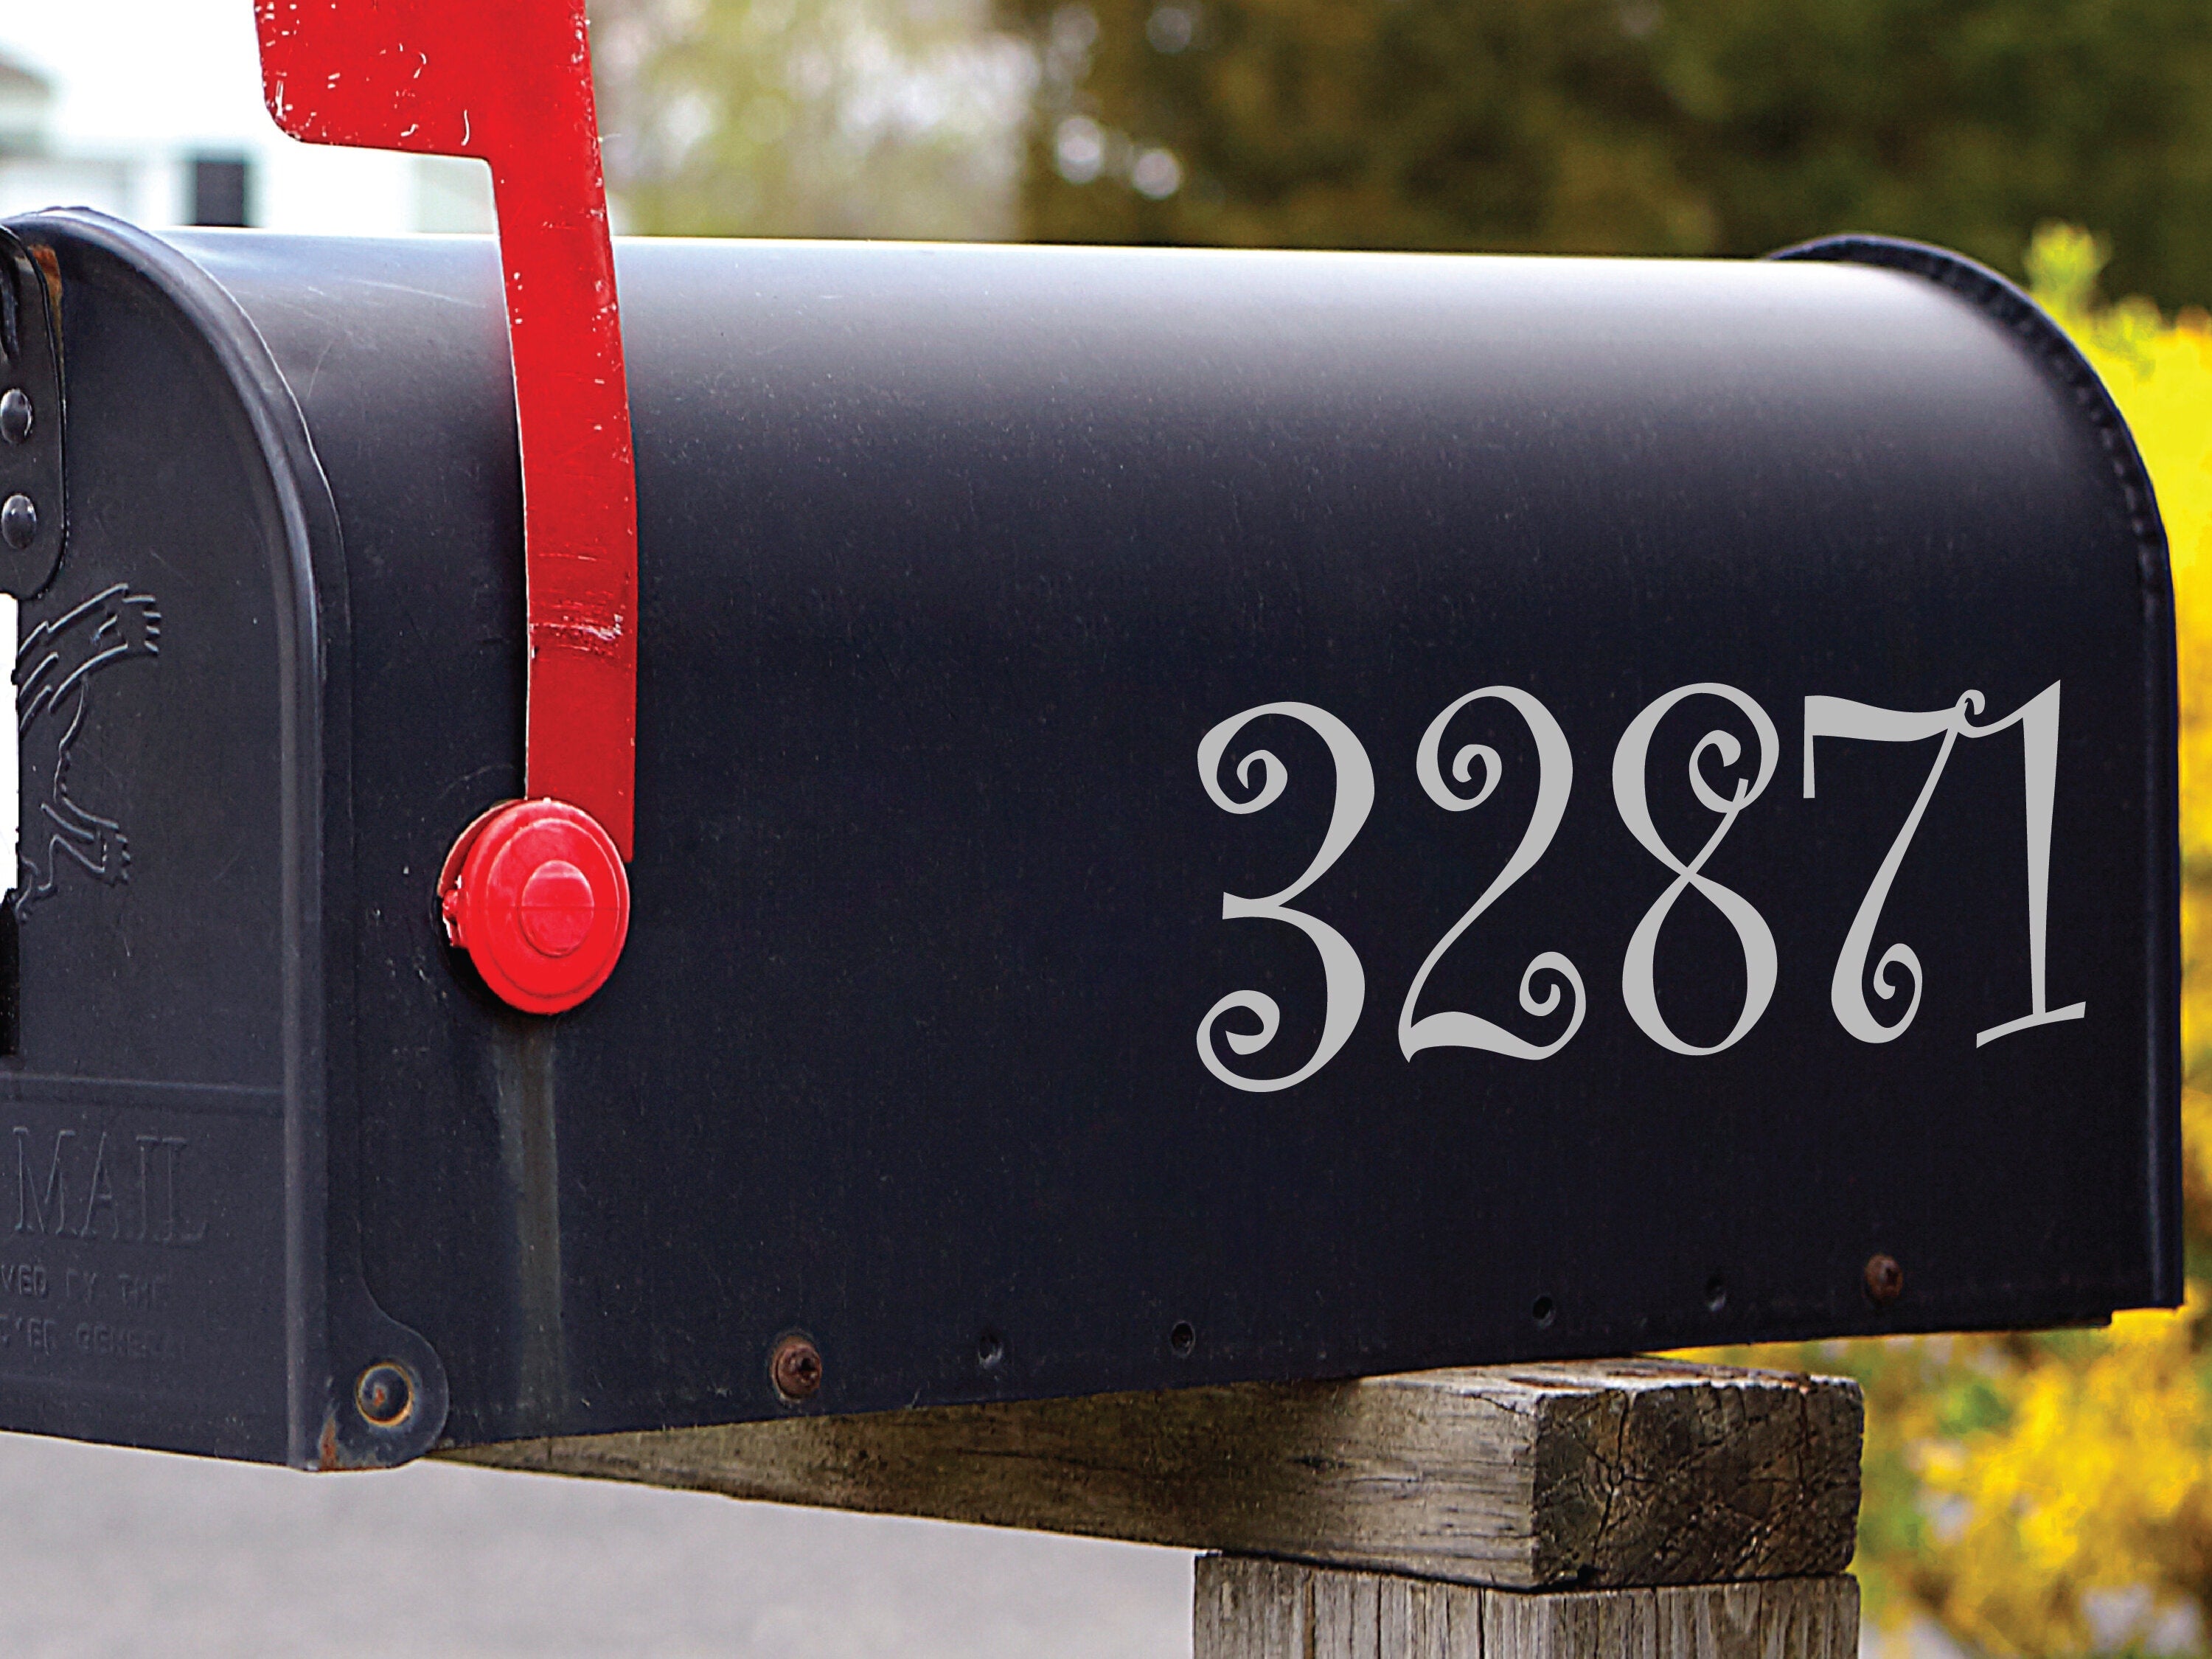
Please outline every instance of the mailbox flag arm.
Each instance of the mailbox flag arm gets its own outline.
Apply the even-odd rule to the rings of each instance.
[[[522,462],[529,659],[525,801],[498,806],[465,830],[447,862],[441,889],[449,931],[503,999],[534,1012],[574,1007],[603,984],[626,937],[629,895],[623,863],[632,855],[635,737],[637,535],[635,465],[617,302],[583,0],[256,0],[265,101],[281,129],[306,142],[483,158],[493,175]]]

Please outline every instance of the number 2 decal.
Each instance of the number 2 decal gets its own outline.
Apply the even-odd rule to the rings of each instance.
[[[1408,1060],[1425,1048],[1452,1047],[1490,1051],[1523,1060],[1544,1060],[1564,1047],[1581,1026],[1587,1008],[1583,982],[1571,960],[1556,951],[1546,951],[1529,961],[1520,982],[1519,1001],[1525,1012],[1541,1017],[1559,1007],[1561,988],[1553,982],[1540,1000],[1533,994],[1535,975],[1548,970],[1571,988],[1574,1005],[1565,1029],[1548,1045],[1537,1046],[1478,1016],[1449,1010],[1413,1019],[1415,1004],[1438,961],[1483,913],[1542,858],[1564,817],[1572,779],[1572,755],[1563,731],[1542,703],[1524,690],[1498,684],[1470,692],[1449,705],[1429,726],[1417,750],[1416,772],[1425,791],[1436,805],[1453,813],[1473,810],[1490,796],[1503,774],[1498,755],[1487,744],[1468,744],[1456,752],[1451,777],[1465,785],[1475,758],[1483,762],[1485,780],[1473,796],[1456,795],[1444,779],[1439,763],[1443,736],[1451,719],[1469,704],[1486,698],[1506,702],[1523,718],[1534,740],[1538,763],[1537,800],[1520,842],[1499,874],[1430,951],[1412,982],[1398,1019],[1401,1048]]]
[[[1621,966],[1621,998],[1632,1020],[1655,1044],[1683,1056],[1711,1056],[1740,1043],[1767,1011],[1780,975],[1773,932],[1752,902],[1704,872],[1740,815],[1764,794],[1780,758],[1779,735],[1763,707],[1740,689],[1708,681],[1680,687],[1652,701],[1631,720],[1614,751],[1611,786],[1618,814],[1638,842],[1674,875],[1632,931]],[[1831,975],[1830,1007],[1847,1033],[1870,1045],[1894,1042],[1914,1023],[1925,987],[1921,960],[1907,944],[1892,943],[1868,969],[1885,902],[1959,739],[1988,738],[2019,726],[2023,742],[2031,1010],[1977,1034],[1976,1047],[2031,1029],[2085,1018],[2086,1002],[2049,1007],[2046,972],[2049,881],[2060,715],[2060,684],[2056,681],[2011,714],[1984,726],[1973,723],[1985,700],[1970,690],[1947,709],[1903,712],[1824,695],[1804,699],[1803,796],[1814,799],[1818,738],[1894,743],[1942,738],[1925,781],[1859,903]],[[1364,1008],[1366,981],[1357,951],[1334,926],[1291,905],[1334,867],[1364,826],[1376,799],[1372,764],[1358,738],[1338,717],[1309,702],[1276,702],[1247,709],[1208,730],[1197,748],[1200,779],[1212,803],[1233,815],[1259,813],[1284,794],[1289,772],[1271,750],[1253,749],[1234,765],[1236,781],[1249,797],[1237,800],[1224,787],[1222,771],[1231,742],[1255,720],[1279,715],[1301,722],[1323,739],[1334,769],[1334,796],[1322,844],[1295,882],[1265,898],[1222,894],[1222,919],[1278,921],[1303,932],[1322,959],[1326,1002],[1319,1042],[1306,1063],[1284,1076],[1257,1079],[1231,1070],[1216,1045],[1248,1057],[1270,1046],[1281,1028],[1279,1005],[1259,989],[1235,990],[1215,1002],[1196,1030],[1197,1049],[1206,1071],[1225,1085],[1253,1093],[1286,1090],[1315,1075],[1346,1046]],[[1437,964],[1497,901],[1544,857],[1565,817],[1574,773],[1571,747],[1554,716],[1528,691],[1499,684],[1467,693],[1447,705],[1426,727],[1414,755],[1416,779],[1432,804],[1455,814],[1475,810],[1493,794],[1504,769],[1496,749],[1478,742],[1459,747],[1446,774],[1442,754],[1449,722],[1477,701],[1504,702],[1527,724],[1537,754],[1536,799],[1518,843],[1501,870],[1422,960],[1400,1008],[1397,1038],[1407,1060],[1430,1048],[1467,1048],[1535,1062],[1559,1054],[1582,1028],[1588,1008],[1583,979],[1566,954],[1548,949],[1530,958],[1519,981],[1518,1003],[1532,1017],[1556,1014],[1567,991],[1573,1000],[1564,1029],[1547,1043],[1530,1042],[1476,1014],[1446,1009],[1416,1018],[1418,1002]],[[1713,905],[1735,932],[1745,971],[1744,1000],[1733,1028],[1717,1044],[1698,1048],[1675,1036],[1660,1010],[1653,974],[1660,935],[1679,901],[1692,890]],[[1746,757],[1741,740],[1724,729],[1709,730],[1691,751],[1686,775],[1692,796],[1720,821],[1686,862],[1670,848],[1655,823],[1647,792],[1650,750],[1661,722],[1679,703],[1700,696],[1729,702],[1752,726],[1759,752]],[[1898,996],[1899,972],[1911,980],[1905,1006],[1885,1024],[1866,998],[1869,984],[1885,1004]],[[1723,767],[1750,764],[1724,795],[1703,769],[1710,754]],[[1216,1029],[1233,1012],[1255,1018],[1255,1030]],[[1539,975],[1553,978],[1536,996]]]

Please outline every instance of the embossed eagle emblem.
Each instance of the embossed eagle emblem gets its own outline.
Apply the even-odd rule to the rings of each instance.
[[[13,902],[19,918],[35,902],[53,894],[65,860],[106,885],[129,880],[129,841],[118,822],[74,799],[70,787],[72,748],[83,726],[92,680],[100,672],[131,657],[158,657],[161,620],[155,599],[119,583],[28,631],[17,647],[15,670],[19,755],[37,732],[52,732],[55,757],[48,792],[21,823],[18,877]]]

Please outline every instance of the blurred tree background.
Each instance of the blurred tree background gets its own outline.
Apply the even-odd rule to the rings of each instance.
[[[1015,234],[1035,65],[1025,40],[994,26],[989,0],[592,0],[594,58],[607,169],[619,228],[630,233],[994,240]]]
[[[670,233],[926,236],[1238,245],[1749,255],[1844,228],[1932,239],[2021,276],[2033,227],[2053,220],[2094,226],[2114,249],[2110,289],[2174,306],[2212,301],[2212,13],[2205,0],[593,0],[610,173],[628,227]]]
[[[1014,0],[1038,50],[1037,121],[1024,198],[1024,234],[1044,240],[1747,256],[1844,228],[1936,240],[2020,276],[2031,229],[2048,219],[2091,224],[2112,240],[2115,291],[2148,294],[2170,306],[2212,297],[2212,7],[2198,0]]]
[[[2212,1654],[2212,320],[2200,307],[2212,300],[2212,4],[2206,0],[593,0],[603,125],[621,222],[640,231],[1745,255],[1844,229],[1917,236],[1959,248],[2028,282],[2103,374],[2143,446],[2172,542],[2182,662],[2189,1306],[2179,1313],[2122,1316],[2109,1331],[1814,1344],[1729,1357],[1857,1375],[1869,1402],[1859,1563],[1871,1631],[1996,1656]]]

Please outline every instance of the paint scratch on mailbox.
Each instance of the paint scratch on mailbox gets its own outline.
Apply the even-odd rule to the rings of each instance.
[[[31,629],[16,649],[15,672],[18,747],[43,720],[57,731],[51,783],[20,849],[15,902],[18,915],[55,892],[64,859],[100,882],[110,886],[128,881],[129,842],[118,822],[75,800],[69,787],[73,747],[82,728],[92,678],[98,672],[132,656],[158,657],[161,620],[155,599],[119,583]]]

